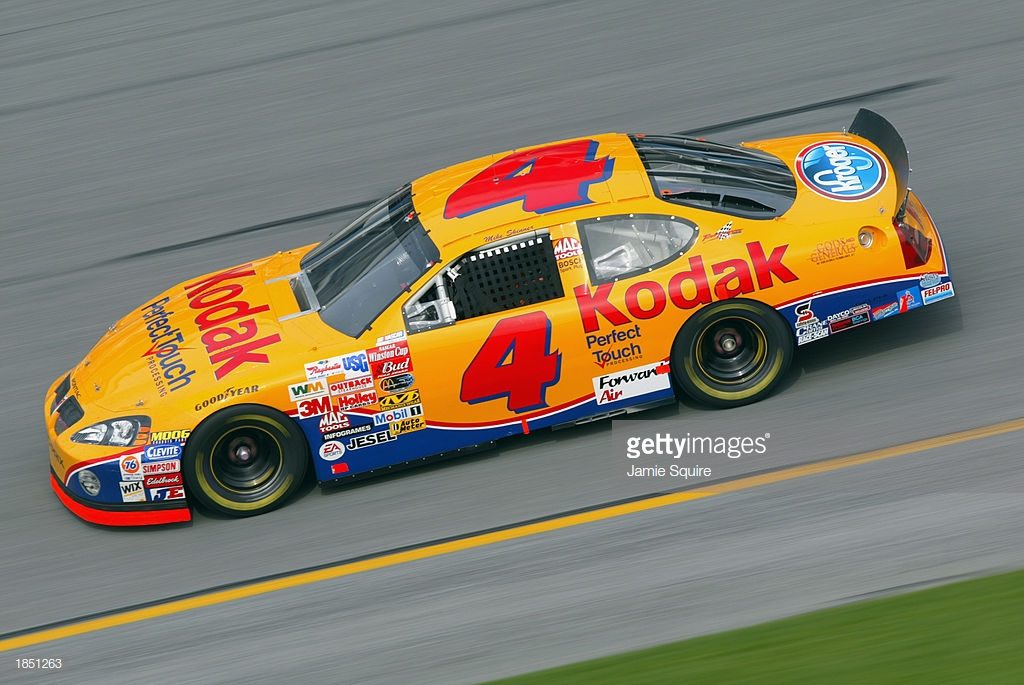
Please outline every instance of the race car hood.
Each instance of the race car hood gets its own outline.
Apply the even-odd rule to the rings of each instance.
[[[278,255],[188,280],[146,301],[111,327],[72,373],[73,389],[85,407],[98,406],[110,412],[146,413],[145,408],[172,400],[211,397],[217,389],[253,387],[257,378],[265,382],[286,336],[278,319],[280,305],[271,302],[267,282],[293,266],[287,255]]]

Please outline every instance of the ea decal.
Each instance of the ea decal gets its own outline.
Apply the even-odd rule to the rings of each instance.
[[[320,457],[327,461],[334,461],[341,458],[345,453],[345,446],[340,442],[332,440],[326,442],[320,447],[319,452]]]
[[[813,191],[828,198],[841,201],[857,201],[866,199],[878,193],[885,184],[888,172],[885,162],[878,154],[864,146],[844,141],[825,141],[813,144],[805,148],[797,155],[795,167],[800,180]]]

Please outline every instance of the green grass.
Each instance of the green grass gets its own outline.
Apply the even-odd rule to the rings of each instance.
[[[1024,572],[1013,572],[877,600],[862,602],[741,629],[580,663],[500,681],[504,685],[597,684],[633,685],[749,683],[758,685],[916,683],[932,684],[945,683],[1024,684]],[[679,616],[680,625],[686,621],[686,615]]]

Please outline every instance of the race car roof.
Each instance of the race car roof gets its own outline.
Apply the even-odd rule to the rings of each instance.
[[[516,149],[464,162],[429,174],[412,183],[413,200],[421,222],[440,247],[470,235],[489,233],[509,224],[533,223],[534,228],[540,229],[593,214],[597,207],[634,198],[651,196],[651,188],[645,168],[628,135],[608,133]]]

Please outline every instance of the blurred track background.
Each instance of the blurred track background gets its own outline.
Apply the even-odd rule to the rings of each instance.
[[[188,0],[173,2],[7,0],[0,16],[0,633],[224,584],[593,505],[677,485],[671,482],[626,479],[625,437],[667,431],[715,436],[772,434],[767,455],[709,462],[716,478],[862,451],[1018,417],[1022,414],[1021,190],[1024,5],[1016,0],[962,4],[901,1],[543,2],[396,2]],[[116,532],[88,527],[63,510],[49,489],[41,395],[49,382],[82,357],[107,325],[152,294],[194,275],[322,238],[348,216],[344,212],[266,227],[265,222],[368,201],[422,173],[485,153],[600,131],[701,131],[726,142],[843,127],[862,104],[890,117],[910,146],[914,187],[940,224],[958,298],[801,350],[788,387],[767,402],[722,413],[681,406],[599,426],[528,437],[484,455],[328,493],[312,490],[276,514],[236,522],[199,516],[192,527]],[[477,681],[733,627],[929,583],[1024,566],[1024,479],[1020,433],[575,528],[32,647],[0,658],[0,682],[249,682],[457,683]],[[63,671],[45,674],[15,670],[14,656],[62,657]]]

